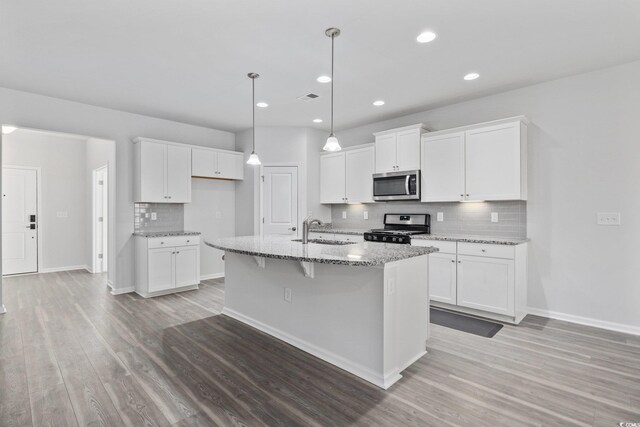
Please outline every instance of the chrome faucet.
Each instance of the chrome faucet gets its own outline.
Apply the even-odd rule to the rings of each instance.
[[[323,222],[317,219],[311,219],[311,217],[307,217],[303,222],[302,239],[302,244],[308,244],[308,237],[310,226],[314,224],[323,225]]]

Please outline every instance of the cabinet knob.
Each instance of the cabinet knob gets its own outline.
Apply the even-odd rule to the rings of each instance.
[[[481,250],[483,253],[486,252],[486,249],[481,249]]]
[[[460,194],[460,197],[464,197],[464,194]]]
[[[165,244],[163,243],[165,242],[160,242],[161,245]]]
[[[466,197],[469,197],[471,195],[467,194],[466,193]]]
[[[458,263],[461,263],[461,261],[458,261]]]
[[[451,260],[452,263],[455,263],[455,260]]]
[[[190,240],[187,240],[187,243],[190,243]]]

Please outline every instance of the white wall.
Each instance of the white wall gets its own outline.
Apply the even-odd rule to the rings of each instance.
[[[338,137],[344,146],[370,142],[372,132],[421,122],[436,130],[523,114],[533,122],[529,127],[529,174],[528,233],[531,239],[529,266],[529,304],[536,312],[621,330],[640,332],[640,316],[637,311],[640,301],[638,242],[640,235],[640,199],[637,192],[640,179],[640,143],[638,139],[638,119],[640,115],[640,61],[625,65],[553,81],[378,123],[337,132]],[[596,225],[596,212],[622,212],[622,227],[605,227]]]
[[[299,221],[298,228],[301,229],[301,221],[311,212],[316,217],[323,220],[330,220],[331,215],[330,208],[319,204],[319,155],[324,141],[320,139],[321,132],[306,128],[272,127],[257,127],[256,132],[256,150],[263,165],[278,166],[298,165],[299,194],[298,213]],[[260,203],[259,182],[260,168],[245,164],[245,182],[236,186],[236,212],[241,213],[236,225],[236,235],[242,235],[259,234],[259,215]],[[236,134],[236,150],[245,152],[245,161],[252,150],[251,129]],[[244,217],[246,212],[250,218]],[[253,176],[253,185],[250,184]]]
[[[46,133],[18,130],[3,138],[3,165],[41,167],[40,209],[42,214],[38,221],[42,236],[39,242],[42,258],[39,262],[40,271],[73,267],[82,267],[87,265],[85,235],[87,216],[87,197],[85,168],[87,140]],[[69,215],[65,218],[57,218],[57,212],[65,212]]]
[[[235,212],[235,182],[229,181],[193,178],[192,183],[192,202],[184,205],[184,224],[185,230],[201,231],[203,240],[210,240],[215,238],[235,236],[236,217]],[[203,279],[214,277],[222,277],[224,273],[224,263],[221,258],[224,252],[201,244],[201,275]]]
[[[115,273],[111,262],[109,278],[113,282],[115,291],[134,287],[134,257],[132,233],[133,229],[133,163],[133,150],[131,139],[137,136],[141,136],[225,149],[233,149],[235,145],[235,137],[233,133],[221,131],[102,108],[4,88],[0,88],[0,123],[24,127],[91,136],[116,141],[116,169],[117,183],[116,188],[117,202],[115,244]]]

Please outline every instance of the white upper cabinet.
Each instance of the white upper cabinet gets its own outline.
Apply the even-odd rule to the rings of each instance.
[[[522,179],[523,171],[521,159],[527,155],[522,152],[522,137],[526,132],[526,126],[517,121],[500,125],[485,127],[466,132],[466,173],[467,177],[466,190],[467,200],[505,200],[526,199],[526,180]]]
[[[157,203],[187,203],[191,201],[191,147],[143,138],[135,138],[134,143],[135,170],[134,179],[135,183],[134,188],[135,193],[134,197],[136,202]]]
[[[375,173],[416,170],[420,168],[420,139],[422,134],[426,132],[422,124],[415,125],[374,133],[375,139]]]
[[[422,202],[467,201],[527,200],[527,122],[523,116],[487,123],[431,133],[422,137],[421,169],[422,175]]]
[[[345,186],[346,179],[345,156],[345,152],[338,152],[329,154],[321,155],[320,160],[321,178],[320,199],[321,203],[332,204],[346,203]]]
[[[373,144],[346,149],[337,153],[323,154],[320,158],[321,179],[320,190],[321,203],[330,204],[353,203],[373,203],[373,183],[372,178],[374,167],[375,150]]]
[[[228,151],[204,148],[192,148],[192,176],[195,177],[239,180],[243,180],[243,153],[232,152]]]
[[[166,145],[167,153],[166,184],[168,199],[173,203],[189,203],[191,200],[191,148],[172,145]]]
[[[345,195],[347,203],[373,203],[373,181],[372,176],[374,172],[374,164],[375,150],[373,146],[369,147],[345,151],[346,161],[346,176]]]
[[[465,135],[463,131],[450,134],[435,136],[424,135],[422,143],[422,202],[462,201],[465,196]]]

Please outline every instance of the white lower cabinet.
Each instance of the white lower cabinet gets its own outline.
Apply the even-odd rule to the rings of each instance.
[[[200,281],[200,236],[173,236],[157,238],[136,237],[136,292],[144,297],[148,297],[197,288]]]
[[[514,260],[474,256],[458,255],[457,288],[457,305],[470,308],[508,316],[515,316],[515,306],[514,293],[515,289]]]
[[[429,256],[429,295],[431,300],[451,304],[456,304],[456,283],[457,279],[456,254],[434,253]]]
[[[446,242],[414,239],[411,245],[422,246],[436,246],[440,251],[429,255],[429,294],[431,302],[436,306],[511,323],[519,323],[526,314],[527,274],[527,244],[511,245],[502,245],[458,242]]]

